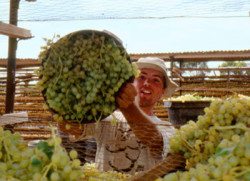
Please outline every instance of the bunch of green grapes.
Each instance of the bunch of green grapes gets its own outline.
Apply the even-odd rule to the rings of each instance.
[[[52,138],[47,141],[40,141],[36,147],[29,147],[22,141],[19,133],[14,133],[14,134],[9,131],[5,131],[1,126],[0,129],[0,180],[8,181],[78,181],[99,180],[118,181],[116,180],[124,181],[129,179],[133,176],[115,171],[101,172],[95,169],[95,164],[91,164],[87,163],[83,165],[78,158],[78,154],[76,150],[72,150],[68,153],[61,145],[61,138],[56,136],[53,127],[52,130]]]
[[[115,171],[111,171],[103,172],[100,171],[95,168],[95,163],[86,163],[83,165],[83,169],[85,176],[85,180],[93,180],[112,181],[124,181],[128,180],[132,178],[132,175],[119,172]]]
[[[192,94],[186,94],[181,96],[168,98],[167,100],[170,101],[179,101],[183,102],[190,101],[211,101],[219,98],[207,97],[203,97],[195,94],[198,94],[196,93]]]
[[[69,154],[61,145],[61,138],[57,137],[54,132],[52,133],[53,137],[47,141],[42,141],[38,143],[37,147],[31,148],[22,142],[21,138],[19,133],[14,133],[13,135],[10,131],[6,131],[0,126],[0,133],[1,137],[0,146],[0,180],[21,181],[72,181],[83,180],[85,176],[79,159],[77,159],[77,153],[75,150],[71,150]]]
[[[164,177],[164,180],[225,180],[223,181],[232,180],[250,180],[250,121],[250,97],[241,95],[236,95],[224,100],[219,100],[219,99],[212,101],[210,106],[204,109],[206,115],[199,116],[197,122],[189,121],[186,125],[181,126],[179,130],[176,129],[176,135],[170,139],[170,152],[175,153],[184,153],[184,155],[187,160],[187,167],[188,171],[184,172],[178,172],[170,174]]]
[[[97,121],[113,112],[116,108],[115,98],[116,94],[122,85],[133,77],[138,75],[139,72],[135,64],[131,64],[128,55],[124,49],[113,39],[98,33],[74,33],[61,38],[55,43],[51,40],[44,39],[47,41],[47,46],[43,47],[44,51],[41,52],[39,56],[39,60],[42,64],[37,72],[40,79],[37,85],[42,91],[47,103],[48,107],[52,109],[56,114],[54,118],[59,121],[64,120],[68,121],[83,122],[85,121],[90,122],[93,120]]]

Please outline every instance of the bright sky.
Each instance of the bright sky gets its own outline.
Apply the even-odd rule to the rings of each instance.
[[[168,18],[165,14],[163,19],[158,18],[124,19],[98,19],[62,21],[22,21],[18,22],[18,26],[30,30],[34,38],[27,40],[20,40],[18,43],[17,58],[37,58],[41,46],[45,45],[44,37],[48,38],[52,38],[54,34],[66,35],[67,34],[74,31],[86,29],[107,30],[115,34],[122,40],[124,45],[129,53],[155,53],[178,52],[203,51],[222,50],[243,50],[250,49],[250,21],[249,12],[246,11],[239,14],[231,13],[227,17],[219,16],[203,16],[200,11],[200,16],[191,17],[189,16],[182,17],[172,16]],[[7,58],[8,52],[8,37],[0,34],[0,58]],[[192,14],[193,9],[189,2],[186,14]],[[201,9],[205,7],[205,1],[199,0]],[[238,8],[242,8],[242,1],[241,4]],[[248,7],[250,7],[250,3],[247,3]],[[45,12],[40,14],[43,15],[47,13]],[[150,16],[150,9],[148,9],[149,14]],[[234,1],[236,5],[238,1]],[[160,7],[155,7],[155,10]],[[181,0],[178,1],[180,4]]]

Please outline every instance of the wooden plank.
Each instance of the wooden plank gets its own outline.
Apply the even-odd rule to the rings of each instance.
[[[0,23],[0,34],[6,35],[13,38],[18,38],[23,39],[32,38],[32,36],[30,30],[29,30],[15,26],[15,25],[8,24],[1,22]]]
[[[5,114],[2,116],[0,116],[0,126],[9,125],[19,123],[27,122],[28,120],[28,116],[27,112],[22,112],[18,113]]]
[[[203,88],[205,89],[201,88],[176,88],[179,90],[190,91],[194,92],[201,91],[205,91],[209,92],[207,91],[220,92],[233,92],[231,93],[236,92],[250,92],[250,89],[244,88],[246,89],[240,89],[230,88],[232,89],[224,88]]]
[[[27,59],[17,59],[16,62],[16,67],[17,69],[31,67],[35,67],[40,66],[40,64],[37,59],[33,59],[29,58]],[[7,66],[7,59],[5,59],[1,58],[0,61],[0,67],[6,68]]]

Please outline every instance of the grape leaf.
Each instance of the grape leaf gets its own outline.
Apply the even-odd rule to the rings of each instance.
[[[32,166],[36,166],[35,167],[40,165],[44,162],[43,161],[38,159],[39,158],[33,158],[32,161]]]
[[[231,152],[235,149],[235,145],[234,147],[226,148],[217,147],[216,149],[215,156],[225,156],[231,153],[233,153]]]
[[[40,141],[37,146],[37,148],[41,150],[47,155],[50,160],[51,158],[54,150],[54,146],[49,146],[47,142],[45,141]]]

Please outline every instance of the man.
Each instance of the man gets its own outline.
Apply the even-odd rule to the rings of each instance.
[[[136,63],[141,72],[138,78],[135,78],[134,83],[126,83],[120,91],[116,99],[119,110],[115,111],[112,115],[101,121],[97,126],[94,124],[84,124],[80,129],[78,124],[72,124],[71,126],[74,131],[74,135],[71,135],[71,140],[76,141],[88,138],[95,138],[97,144],[96,161],[95,159],[96,167],[101,171],[116,170],[116,171],[134,174],[135,172],[147,170],[153,167],[167,155],[169,146],[169,139],[174,133],[174,128],[169,122],[163,121],[153,115],[153,108],[162,96],[171,96],[177,86],[177,85],[168,78],[165,64],[163,60],[155,57],[148,57],[144,58],[140,58]],[[65,123],[60,123],[59,127],[61,131],[66,132]],[[115,124],[110,123],[115,119]]]

